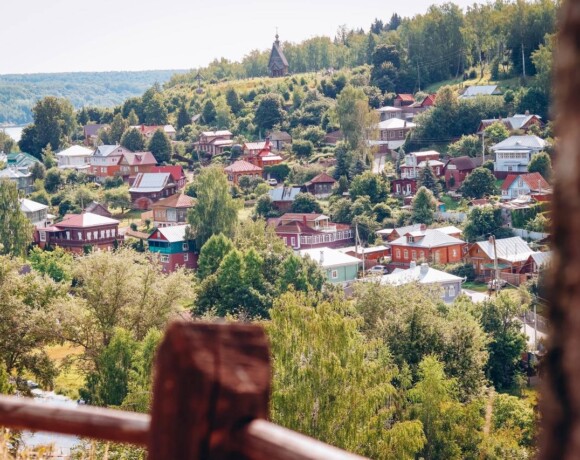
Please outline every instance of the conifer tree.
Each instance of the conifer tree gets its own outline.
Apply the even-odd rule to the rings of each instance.
[[[422,168],[419,174],[417,185],[419,187],[425,187],[431,191],[435,197],[439,197],[441,190],[441,186],[438,181],[433,172],[428,161],[426,167]]]
[[[412,219],[414,223],[422,223],[428,225],[432,223],[434,219],[434,213],[436,208],[437,202],[432,192],[425,187],[420,187],[413,199],[412,206]]]

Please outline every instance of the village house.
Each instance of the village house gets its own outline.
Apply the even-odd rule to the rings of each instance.
[[[79,145],[74,145],[55,154],[58,161],[58,168],[63,169],[74,169],[82,171],[90,169],[90,159],[93,154],[93,150]]]
[[[400,177],[391,181],[391,185],[392,193],[401,196],[413,196],[417,190],[417,180],[419,177],[422,169],[429,166],[436,178],[443,176],[445,164],[439,160],[440,156],[439,152],[431,150],[422,152],[413,152],[405,155],[403,162],[400,166]]]
[[[28,172],[34,164],[41,163],[39,159],[27,153],[20,152],[16,153],[10,153],[6,155],[6,166],[10,168],[18,170],[24,173]]]
[[[219,155],[223,154],[224,150],[233,146],[233,134],[228,130],[220,130],[216,131],[205,131],[200,134],[199,141],[193,144],[195,149],[206,153],[210,155]]]
[[[136,176],[140,173],[146,173],[151,172],[151,170],[157,163],[157,161],[151,152],[134,152],[128,151],[123,153],[122,157],[119,163],[119,171],[121,176],[125,179]]]
[[[475,85],[467,88],[465,90],[459,97],[459,99],[464,99],[471,98],[479,96],[489,96],[502,95],[501,91],[497,85]]]
[[[468,259],[473,266],[478,280],[480,281],[487,282],[495,278],[495,268],[494,263],[496,256],[494,245],[497,251],[497,266],[500,273],[500,278],[514,285],[518,286],[527,280],[527,271],[526,266],[531,255],[535,253],[521,237],[511,237],[495,240],[495,245],[493,241],[483,241],[474,243],[470,248],[468,252]]]
[[[109,124],[88,124],[83,127],[84,141],[84,145],[90,147],[97,147],[99,140],[99,131],[104,130],[109,128]]]
[[[517,131],[523,131],[527,133],[532,126],[542,127],[541,117],[537,115],[531,115],[527,110],[524,114],[516,114],[510,117],[487,119],[481,120],[480,124],[477,131],[477,134],[481,135],[486,128],[497,122],[502,123],[510,132]]]
[[[0,171],[0,180],[4,179],[9,180],[16,183],[18,190],[25,194],[30,194],[33,190],[33,178],[31,173],[25,170],[25,171],[11,167],[10,166]]]
[[[182,193],[178,193],[169,197],[161,199],[152,205],[152,214],[153,226],[160,228],[177,225],[181,225],[187,223],[187,216],[189,209],[193,208],[196,200]]]
[[[284,240],[285,244],[294,249],[304,249],[322,247],[338,247],[350,245],[353,238],[353,231],[349,225],[332,223],[330,218],[322,214],[314,213],[287,213],[278,218],[268,219],[268,224],[273,226],[277,235]]]
[[[242,176],[257,177],[262,177],[263,169],[244,160],[237,160],[237,161],[228,166],[224,168],[228,180],[231,184],[238,185],[239,180]]]
[[[170,139],[175,140],[176,132],[175,128],[171,125],[151,125],[149,126],[141,124],[143,125],[138,125],[130,126],[131,129],[137,129],[146,139],[150,139],[157,130],[161,129]]]
[[[173,181],[170,173],[139,173],[136,177],[129,191],[130,192],[133,209],[147,210],[151,209],[153,203],[163,198],[169,197],[177,192],[177,184]]]
[[[304,184],[302,187],[303,191],[311,194],[318,198],[326,198],[332,194],[333,188],[337,181],[326,173],[323,172]]]
[[[378,144],[386,146],[390,150],[394,150],[400,148],[405,143],[406,137],[409,131],[416,127],[416,124],[408,121],[397,118],[392,118],[379,122],[378,126],[379,136]]]
[[[422,231],[428,230],[426,224],[412,224],[414,225],[405,226],[397,228],[389,228],[380,230],[375,233],[383,239],[383,241],[390,242],[398,239],[411,232]],[[462,232],[460,229],[454,226],[447,226],[435,229],[450,236],[457,238],[461,238]]]
[[[409,267],[412,261],[419,262],[430,262],[438,265],[461,262],[463,258],[467,245],[464,241],[437,229],[420,229],[422,230],[411,231],[397,239],[390,242],[391,250],[392,264],[401,267]]]
[[[438,270],[431,267],[426,263],[416,264],[413,260],[408,269],[397,268],[390,274],[384,275],[378,279],[367,278],[362,281],[369,282],[378,282],[384,285],[391,285],[398,286],[413,283],[434,287],[440,294],[441,299],[446,303],[453,303],[462,291],[462,284],[464,279],[455,275]]]
[[[394,107],[399,107],[397,108],[403,107],[410,106],[415,103],[414,95],[410,94],[406,94],[402,93],[404,94],[397,94],[393,102]]]
[[[468,156],[457,157],[448,159],[444,166],[444,172],[446,188],[450,190],[457,190],[470,173],[476,168],[482,166],[482,157],[473,158]]]
[[[102,204],[95,201],[93,201],[87,206],[86,206],[83,212],[87,212],[99,215],[105,217],[112,217],[112,213],[103,205]]]
[[[98,182],[103,182],[106,177],[114,177],[120,170],[119,163],[125,153],[132,153],[127,149],[119,145],[102,145],[97,147],[90,159],[90,172]]]
[[[91,248],[94,250],[112,250],[119,242],[123,240],[123,236],[118,233],[119,221],[117,220],[90,213],[84,213],[82,214],[76,214],[66,215],[64,219],[60,222],[48,227],[37,229],[37,243],[42,248],[49,246],[58,246],[70,252],[77,254],[83,254],[86,248]]]
[[[291,208],[294,201],[296,197],[301,191],[301,187],[287,187],[283,186],[277,188],[271,189],[269,192],[270,199],[272,200],[272,204],[278,211],[283,212],[288,212]]]
[[[164,166],[153,166],[149,172],[154,173],[171,173],[172,181],[177,184],[178,189],[184,188],[187,183],[187,177],[181,165],[166,165]]]
[[[385,121],[394,118],[403,119],[403,109],[400,107],[385,106],[377,109],[376,110],[380,117],[380,122]]]
[[[53,215],[48,214],[48,206],[22,197],[19,201],[20,205],[20,209],[35,228],[41,228],[46,227],[52,225]]]
[[[289,68],[288,62],[283,52],[279,38],[278,33],[276,33],[275,40],[273,44],[269,59],[268,65],[268,69],[271,77],[278,77],[287,76]]]
[[[264,142],[246,143],[243,147],[244,154],[243,159],[252,164],[261,168],[278,164],[282,162],[282,157],[271,152],[271,144],[268,137]],[[262,148],[258,147],[262,146]]]
[[[284,131],[274,131],[269,134],[269,138],[272,146],[272,149],[278,151],[282,150],[286,146],[291,146],[292,142],[292,137],[288,132]]]
[[[356,258],[360,260],[362,268],[366,270],[373,266],[382,264],[390,258],[391,251],[389,246],[383,245],[366,247],[360,246],[351,246],[337,249],[343,253]]]
[[[340,284],[345,285],[350,283],[356,279],[360,263],[359,259],[348,255],[329,247],[320,247],[315,249],[303,249],[298,252],[303,257],[308,257],[319,265],[326,274],[328,281],[334,284]]]
[[[162,266],[162,270],[167,273],[171,273],[182,267],[190,269],[196,269],[198,256],[195,250],[195,241],[188,236],[188,225],[176,225],[160,228],[155,228],[151,233],[147,239],[149,251],[159,256],[159,262]]]
[[[495,154],[494,173],[498,179],[505,179],[509,174],[516,173],[527,173],[529,163],[533,155],[545,149],[548,144],[542,139],[534,135],[523,135],[521,136],[512,136],[494,145],[491,149]]]
[[[507,176],[501,187],[501,198],[504,200],[508,200],[517,198],[523,195],[530,195],[534,193],[541,194],[551,190],[551,186],[543,177],[540,173],[536,172],[518,175],[512,174]]]
[[[544,268],[549,267],[552,259],[552,251],[547,251],[545,252],[536,252],[531,255],[524,266],[526,270],[533,274],[538,274],[540,270]]]

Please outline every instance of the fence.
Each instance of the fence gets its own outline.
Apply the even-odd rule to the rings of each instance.
[[[458,212],[436,212],[434,217],[438,220],[445,220],[453,222],[461,223],[465,221],[467,219],[467,215],[466,213]]]
[[[542,240],[548,237],[550,235],[546,233],[528,231],[524,229],[512,228],[514,235],[518,236],[522,238],[528,238],[536,241],[538,240]]]
[[[116,442],[136,444],[147,447],[149,460],[175,459],[186,460],[201,459],[300,460],[328,459],[333,460],[354,460],[362,458],[271,423],[267,420],[271,372],[268,343],[262,328],[256,325],[177,322],[170,326],[157,354],[151,415],[88,407],[67,408],[53,407],[30,400],[7,396],[0,397],[0,426],[81,436]]]

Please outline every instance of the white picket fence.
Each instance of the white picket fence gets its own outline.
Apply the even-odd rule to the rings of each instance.
[[[466,213],[458,212],[436,212],[434,217],[438,220],[445,220],[460,223],[464,222],[467,218],[467,214]]]
[[[531,232],[524,229],[511,228],[513,229],[514,235],[518,236],[522,238],[528,238],[537,241],[537,240],[541,240],[546,238],[550,235],[547,233],[535,232]]]

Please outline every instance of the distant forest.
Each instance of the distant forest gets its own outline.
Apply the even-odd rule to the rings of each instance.
[[[36,101],[46,96],[54,96],[68,98],[76,109],[84,106],[111,107],[121,104],[128,98],[141,95],[156,82],[161,83],[167,82],[173,75],[185,72],[181,70],[151,70],[153,71],[115,72],[86,72],[39,74],[0,75],[0,124],[26,124],[32,121],[32,115],[31,110]]]

